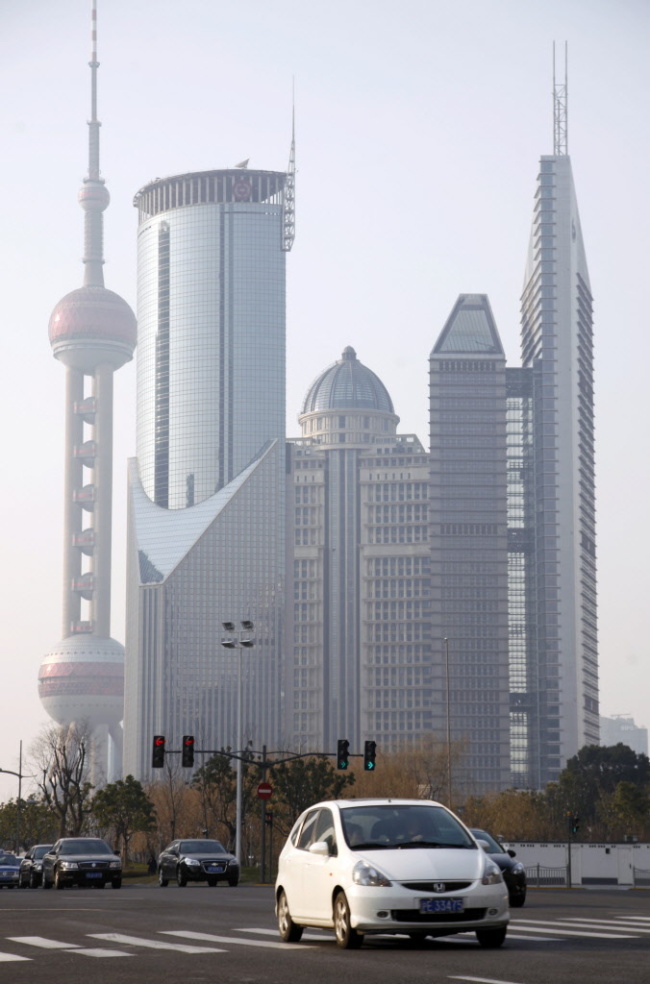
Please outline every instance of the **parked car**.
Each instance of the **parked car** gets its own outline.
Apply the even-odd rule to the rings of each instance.
[[[525,867],[522,863],[515,861],[516,854],[515,850],[507,849],[495,838],[483,829],[471,828],[472,833],[490,857],[500,867],[509,895],[509,903],[511,907],[522,907],[525,902],[527,890],[527,883]]]
[[[122,861],[113,851],[106,842],[98,838],[60,838],[42,858],[42,889],[49,889],[53,886],[59,889],[73,885],[103,888],[110,883],[114,889],[120,889],[122,882]]]
[[[0,888],[6,886],[13,889],[18,883],[18,876],[20,865],[20,859],[14,854],[7,852],[0,852]]]
[[[20,888],[36,888],[40,886],[42,878],[42,860],[44,855],[54,846],[50,844],[38,844],[29,849],[20,861],[19,878],[18,883]]]
[[[429,936],[440,937],[473,930],[482,947],[499,947],[505,940],[509,918],[508,895],[500,871],[460,821],[448,808],[434,801],[395,799],[321,801],[304,812],[294,825],[280,854],[275,889],[275,908],[280,936],[286,942],[298,942],[305,926],[332,928],[340,948],[357,948],[367,934],[406,934],[416,943]]]
[[[181,888],[189,881],[206,881],[209,886],[215,886],[218,881],[227,881],[230,886],[235,886],[239,883],[240,868],[238,859],[227,851],[220,841],[205,839],[180,839],[172,842],[160,853],[158,860],[158,876],[160,885],[165,888],[173,878]]]

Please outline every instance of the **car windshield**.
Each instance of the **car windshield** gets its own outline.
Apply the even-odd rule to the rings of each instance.
[[[100,839],[75,839],[63,841],[60,846],[60,853],[64,855],[84,855],[88,854],[97,855],[112,855],[113,851],[108,846],[105,842]]]
[[[188,840],[180,842],[180,851],[184,854],[226,853],[223,845],[219,842],[215,840],[209,840]]]
[[[347,843],[353,850],[428,847],[437,848],[441,847],[465,849],[475,849],[475,844],[460,823],[442,806],[421,804],[381,804],[377,803],[350,807],[341,810],[342,825]]]
[[[33,849],[33,853],[32,855],[34,859],[42,859],[46,853],[50,850],[52,845],[41,845]]]
[[[16,856],[9,854],[4,855],[0,856],[0,865],[5,866],[16,867],[20,867],[20,859]]]
[[[489,853],[505,853],[504,849],[490,834],[483,830],[477,829],[472,829],[473,835],[479,840],[485,841],[488,845]]]

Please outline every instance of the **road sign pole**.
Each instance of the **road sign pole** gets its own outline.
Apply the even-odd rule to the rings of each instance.
[[[260,879],[262,884],[265,884],[266,872],[266,837],[265,830],[266,826],[265,821],[266,803],[264,799],[260,799],[261,842],[260,846],[261,852],[261,860]],[[262,781],[266,781],[266,745],[263,745],[262,756]]]

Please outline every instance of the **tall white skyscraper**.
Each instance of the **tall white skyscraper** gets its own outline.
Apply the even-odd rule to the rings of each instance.
[[[282,730],[282,614],[285,590],[285,260],[293,241],[293,148],[288,172],[256,171],[240,168],[180,175],[151,183],[137,193],[139,346],[137,385],[137,458],[130,465],[130,498],[124,770],[142,778],[149,774],[152,735],[165,734],[168,746],[180,748],[182,734],[195,734],[197,750],[239,746],[235,714],[240,673],[244,673],[242,733],[257,746],[277,741]],[[246,651],[221,647],[222,621],[252,620],[256,646]]]

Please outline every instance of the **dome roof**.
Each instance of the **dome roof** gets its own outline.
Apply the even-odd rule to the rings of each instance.
[[[358,360],[354,349],[348,345],[343,351],[342,358],[327,369],[317,378],[310,388],[303,403],[301,414],[323,411],[364,409],[384,412],[394,414],[393,404],[387,390],[378,377]]]

